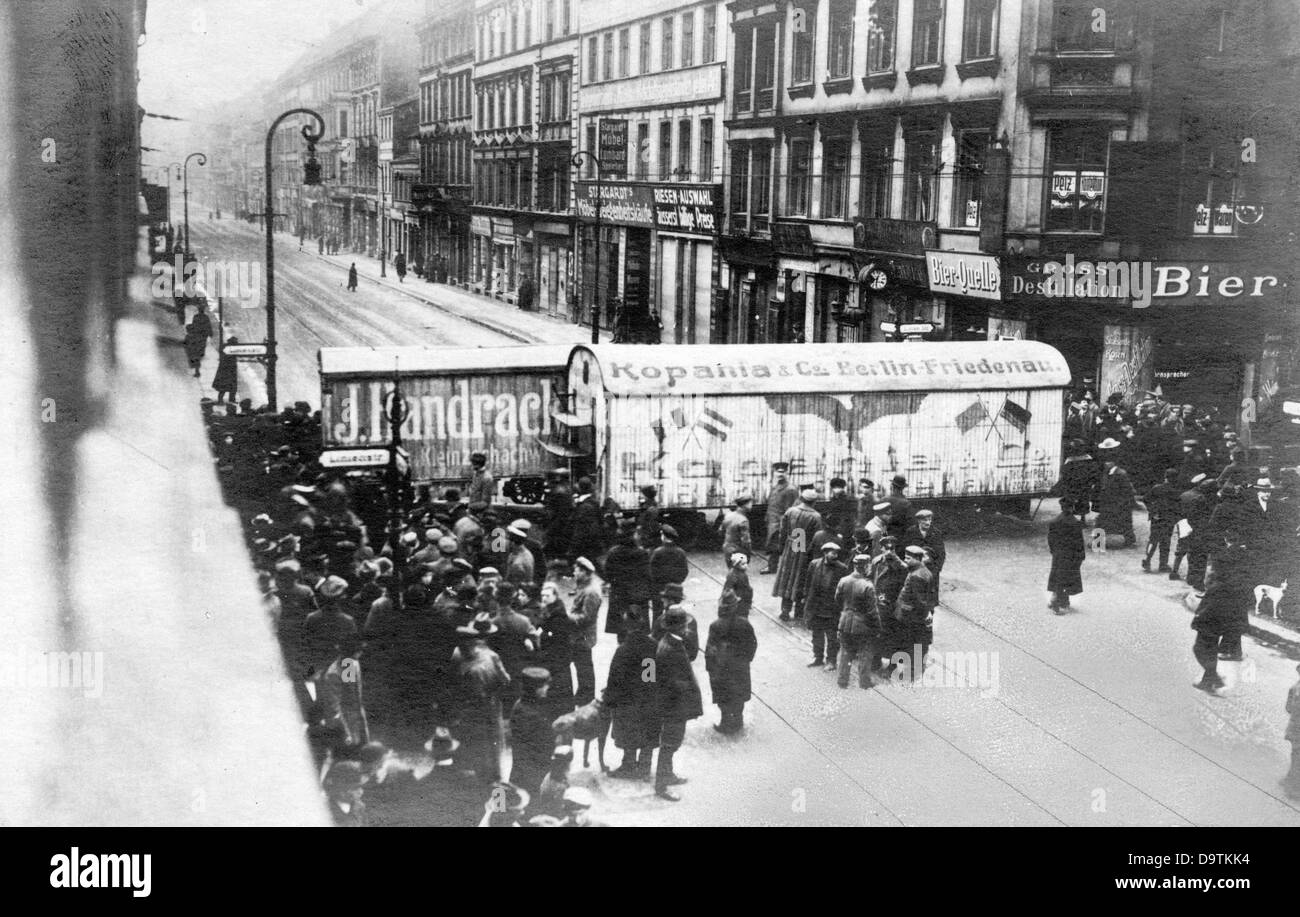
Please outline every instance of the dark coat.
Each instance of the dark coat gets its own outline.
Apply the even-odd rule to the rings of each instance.
[[[703,715],[702,695],[685,646],[682,640],[671,634],[666,634],[659,642],[656,653],[655,682],[657,689],[657,703],[660,720],[683,722]]]
[[[900,490],[896,490],[891,486],[891,492],[884,500],[890,504],[890,511],[891,515],[886,534],[892,535],[901,540],[912,521],[913,512],[911,503]],[[904,546],[900,542],[900,548]]]
[[[649,565],[650,553],[643,548],[629,544],[618,544],[611,549],[604,562],[605,578],[609,585],[608,610],[604,629],[606,633],[622,633],[622,617],[632,605],[644,609],[648,608],[652,592],[649,577]],[[646,611],[645,616],[648,625],[649,619]]]
[[[906,643],[920,642],[926,644],[933,642],[932,615],[935,607],[932,574],[926,566],[922,565],[909,570],[897,600],[895,615]]]
[[[662,544],[651,553],[649,561],[649,574],[652,587],[657,595],[669,583],[679,584],[684,583],[689,574],[687,555],[681,547],[675,544]]]
[[[573,640],[578,628],[569,617],[562,601],[557,601],[544,609],[540,630],[539,648],[534,656],[535,664],[546,669],[550,673],[552,680],[548,698],[548,705],[556,716],[572,710],[574,701],[574,687],[571,666],[573,659]]]
[[[934,557],[933,570],[936,574],[941,572],[946,561],[946,550],[943,533],[937,527],[932,525],[928,533],[923,535],[918,525],[914,524],[908,528],[900,547],[917,546],[930,549]]]
[[[198,312],[186,328],[186,334],[184,344],[188,359],[191,364],[197,366],[201,361],[205,353],[208,341],[212,334],[211,320],[206,312]]]
[[[529,697],[525,697],[516,702],[511,712],[510,723],[512,757],[511,782],[522,787],[531,794],[538,792],[542,779],[549,770],[555,743],[550,707],[546,700]]]
[[[1080,512],[1086,513],[1097,498],[1097,490],[1100,467],[1093,458],[1086,456],[1072,456],[1066,459],[1062,466],[1060,478],[1053,492],[1057,496],[1073,501]]]
[[[643,632],[629,634],[616,650],[610,664],[603,700],[612,717],[612,737],[617,747],[623,749],[644,748],[656,745],[658,740],[658,701],[655,679],[647,678],[646,673],[654,670],[649,662],[656,659],[657,643]]]
[[[237,370],[237,357],[223,353],[219,358],[217,367],[211,387],[218,392],[227,392],[234,396],[237,392],[238,377]]]
[[[1099,517],[1097,521],[1098,526],[1109,533],[1124,534],[1131,534],[1133,530],[1132,510],[1134,505],[1135,491],[1127,472],[1117,466],[1101,476],[1099,496]]]
[[[748,619],[732,614],[718,618],[710,625],[705,649],[706,667],[709,677],[713,703],[719,705],[747,702],[751,697],[751,684],[750,667],[757,650],[757,637]]]
[[[1249,613],[1253,600],[1254,576],[1249,554],[1244,545],[1237,544],[1224,547],[1214,552],[1211,559],[1211,569],[1206,581],[1206,590],[1191,624],[1192,628],[1203,634],[1226,636],[1235,636],[1249,631]]]
[[[1144,500],[1148,513],[1149,521],[1153,524],[1161,524],[1172,525],[1180,519],[1179,510],[1179,495],[1175,486],[1167,483],[1160,483],[1153,486],[1148,492]]]
[[[574,507],[572,493],[566,485],[557,485],[544,496],[544,526],[546,537],[546,551],[553,557],[559,558],[568,557],[570,552],[572,530],[571,526]]]
[[[772,595],[797,601],[803,598],[805,581],[808,565],[816,556],[809,553],[812,546],[814,536],[823,524],[821,515],[809,505],[799,502],[786,511],[780,522],[780,538],[781,552],[773,587]],[[801,546],[794,535],[795,531],[803,532]]]
[[[733,568],[728,573],[723,585],[723,591],[730,589],[739,598],[740,602],[736,609],[736,614],[741,617],[748,617],[753,605],[753,589],[750,583],[747,572],[742,570]]]
[[[588,496],[575,502],[572,509],[570,519],[571,532],[570,553],[576,557],[583,556],[595,562],[604,551],[604,530],[602,522],[600,508],[593,497]]]
[[[839,609],[836,599],[836,588],[841,580],[851,572],[847,566],[838,560],[830,561],[823,557],[812,562],[808,570],[805,609],[805,620],[809,622],[819,621],[822,626],[827,626],[838,619]]]
[[[1081,519],[1071,514],[1062,514],[1048,526],[1048,545],[1052,559],[1047,586],[1049,592],[1076,595],[1083,591],[1080,569],[1086,555],[1086,547]]]

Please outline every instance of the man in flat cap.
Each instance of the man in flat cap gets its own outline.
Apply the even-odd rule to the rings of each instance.
[[[812,559],[810,553],[815,534],[823,525],[823,518],[813,506],[818,494],[814,488],[806,487],[800,493],[798,501],[786,511],[782,518],[780,527],[781,553],[771,595],[781,598],[780,621],[791,621],[792,612],[795,618],[802,618],[805,578]]]
[[[843,477],[833,477],[829,482],[830,493],[827,508],[824,514],[828,527],[838,542],[845,544],[851,539],[856,520],[856,502],[847,492],[848,483]]]
[[[733,554],[742,553],[748,558],[752,553],[752,545],[748,513],[752,503],[752,498],[746,494],[736,496],[731,509],[721,519],[721,529],[723,538],[722,555],[729,569],[731,563],[730,559]]]
[[[873,514],[866,524],[865,529],[871,545],[871,552],[873,557],[880,553],[880,540],[891,533],[893,505],[887,501],[880,501],[873,505]],[[899,536],[894,536],[897,541]]]
[[[914,680],[923,673],[926,656],[933,639],[933,629],[932,625],[934,606],[931,574],[924,564],[925,549],[915,545],[908,545],[905,550],[908,573],[898,597],[896,617],[900,624],[902,644],[910,649],[904,650],[911,658],[911,673]]]
[[[946,562],[946,550],[943,532],[935,526],[933,510],[923,509],[915,512],[913,524],[908,528],[904,541],[905,544],[917,545],[928,550],[934,559],[930,566],[933,579],[933,586],[937,600],[941,572]]]
[[[575,702],[579,707],[588,703],[595,697],[595,675],[592,654],[598,639],[597,623],[603,598],[594,563],[586,557],[578,557],[574,563],[573,574],[577,591],[569,614],[576,630],[573,646],[573,662],[577,677],[575,692]]]
[[[481,503],[485,505],[489,505],[494,502],[496,495],[496,484],[494,475],[487,469],[487,456],[481,452],[474,452],[470,458],[471,470],[465,492],[470,503]]]
[[[905,494],[909,486],[905,477],[901,474],[896,474],[891,478],[889,495],[885,499],[891,506],[888,534],[893,534],[896,538],[903,539],[912,516],[912,504]]]
[[[604,526],[600,507],[594,496],[594,483],[590,477],[584,476],[577,481],[571,518],[570,557],[574,559],[579,556],[584,556],[594,561],[599,559],[605,552],[606,547]]]
[[[677,544],[678,533],[672,525],[662,524],[660,528],[660,545],[651,552],[649,563],[649,575],[654,598],[654,611],[656,616],[664,606],[659,596],[668,584],[683,584],[688,577],[689,572],[686,552]]]
[[[527,532],[516,523],[513,523],[505,529],[509,546],[504,561],[504,578],[508,581],[520,586],[534,583],[536,573],[534,556],[526,544]]]
[[[661,509],[657,498],[658,494],[657,486],[651,484],[640,486],[641,501],[639,514],[637,520],[637,536],[642,546],[649,550],[653,550],[659,543],[659,534]]]
[[[859,686],[869,689],[873,684],[872,673],[879,669],[879,653],[876,648],[880,634],[880,622],[875,589],[869,574],[869,568],[872,558],[867,552],[854,555],[852,572],[842,578],[836,588],[836,601],[840,615],[837,629],[840,643],[838,682],[840,688],[848,688],[854,659],[859,660]]]
[[[828,541],[821,546],[821,557],[810,564],[807,575],[807,589],[804,609],[806,621],[812,633],[812,645],[814,657],[809,667],[825,666],[828,671],[834,671],[837,667],[839,648],[838,629],[839,608],[836,598],[836,590],[841,580],[850,573],[848,569],[839,559],[840,547],[835,541]]]
[[[658,691],[658,710],[660,725],[659,753],[655,774],[655,791],[657,796],[668,801],[679,801],[680,797],[670,789],[687,781],[675,773],[673,757],[683,743],[687,721],[703,715],[702,695],[684,644],[687,616],[681,606],[672,606],[664,614],[664,624],[667,632],[660,641],[656,652],[655,681]]]

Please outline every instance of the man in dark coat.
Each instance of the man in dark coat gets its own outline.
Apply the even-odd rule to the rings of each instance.
[[[889,518],[888,533],[901,540],[905,537],[906,531],[913,517],[912,506],[905,494],[908,484],[906,478],[900,474],[895,474],[891,480],[890,485],[890,493],[885,499],[891,506],[891,512]]]
[[[649,576],[650,552],[635,543],[635,522],[624,519],[616,544],[610,550],[604,562],[605,579],[609,586],[608,606],[604,632],[617,634],[621,643],[624,636],[626,616],[635,612],[644,622],[647,631],[650,623],[650,603],[652,594]]]
[[[394,260],[394,266],[399,279],[399,283],[404,282],[404,278],[407,272],[407,263],[405,253],[398,252]]]
[[[569,544],[569,550],[572,560],[582,555],[596,562],[605,552],[604,528],[600,508],[593,495],[594,486],[591,479],[584,476],[577,483],[577,493],[574,499],[571,517],[571,538]]]
[[[1215,507],[1214,493],[1216,489],[1216,482],[1201,472],[1192,478],[1192,487],[1180,495],[1179,500],[1182,517],[1190,527],[1190,535],[1185,539],[1180,536],[1172,570],[1169,575],[1170,579],[1176,579],[1181,558],[1185,553],[1188,562],[1186,582],[1194,589],[1204,589],[1204,579],[1209,550],[1212,544],[1210,536],[1210,519]]]
[[[797,491],[789,484],[787,475],[782,472],[775,476],[775,485],[769,493],[766,509],[766,564],[761,573],[772,574],[777,572],[777,562],[782,550],[781,525],[784,515],[794,504],[798,497]]]
[[[1053,490],[1053,494],[1071,502],[1081,516],[1086,516],[1097,498],[1098,479],[1100,468],[1082,441],[1077,440],[1070,443],[1068,454],[1062,466],[1060,478],[1056,486]]]
[[[355,263],[354,261],[350,267],[348,272],[347,289],[351,292],[356,292],[358,281],[358,275]]]
[[[611,736],[616,746],[623,751],[623,761],[610,775],[619,778],[649,780],[654,750],[659,738],[656,683],[646,675],[654,670],[658,644],[649,636],[644,612],[634,608],[628,610],[621,625],[623,636],[610,664],[603,701],[611,713]]]
[[[659,753],[655,776],[655,795],[669,801],[679,801],[680,797],[670,789],[687,781],[674,772],[673,758],[683,741],[687,721],[703,715],[702,696],[684,644],[687,615],[679,606],[673,606],[665,613],[664,622],[667,632],[658,644],[655,669],[660,735]]]
[[[1237,530],[1230,528],[1223,532],[1222,544],[1214,553],[1212,569],[1207,579],[1206,590],[1191,624],[1197,635],[1192,651],[1205,673],[1195,687],[1213,694],[1225,684],[1217,672],[1217,663],[1223,646],[1239,645],[1240,637],[1249,627],[1249,611],[1254,586],[1250,554]]]
[[[821,557],[810,564],[807,576],[807,589],[804,609],[806,621],[812,633],[812,645],[814,658],[809,667],[825,666],[829,672],[837,668],[839,645],[837,625],[839,616],[839,608],[836,599],[836,590],[841,579],[848,575],[849,569],[838,559],[840,547],[835,541],[826,541],[820,548]]]
[[[657,489],[655,485],[645,485],[640,488],[642,500],[637,522],[637,533],[640,540],[640,544],[648,550],[652,550],[659,544],[660,508],[657,498]]]
[[[197,312],[186,327],[186,332],[184,344],[189,364],[193,372],[194,377],[199,377],[202,360],[206,352],[208,341],[212,334],[212,324],[204,303],[200,303]]]
[[[735,612],[737,616],[747,618],[752,608],[753,600],[753,589],[748,577],[748,557],[743,553],[737,552],[729,558],[730,568],[723,585],[724,594],[729,590],[737,596],[738,602]]]
[[[1135,491],[1127,472],[1118,464],[1118,443],[1111,438],[1102,442],[1098,447],[1104,456],[1104,469],[1101,477],[1099,491],[1099,511],[1097,525],[1108,534],[1121,534],[1124,538],[1124,547],[1134,546],[1136,542],[1132,513],[1135,499]]]
[[[514,705],[510,715],[512,762],[510,777],[511,782],[533,794],[539,791],[541,782],[549,770],[556,742],[552,726],[553,718],[546,699],[551,682],[550,673],[539,667],[527,667],[520,672],[521,697]]]
[[[710,625],[705,649],[706,667],[709,677],[713,702],[720,708],[721,720],[714,728],[724,734],[733,734],[743,730],[743,707],[751,696],[750,666],[757,650],[756,635],[748,619],[737,614],[739,600],[735,593],[724,591],[718,610],[719,617]]]
[[[812,505],[817,496],[815,489],[807,488],[801,492],[798,501],[785,512],[780,523],[780,555],[772,595],[781,598],[780,620],[789,621],[793,612],[796,617],[802,617],[803,609],[804,585],[808,566],[812,559],[810,552],[815,534],[823,525],[822,517]]]
[[[655,615],[665,606],[659,597],[665,587],[670,584],[682,585],[686,580],[689,574],[686,552],[676,543],[677,535],[675,528],[669,525],[660,525],[660,546],[654,549],[650,556],[648,569],[653,598]]]
[[[595,697],[595,676],[592,652],[598,640],[597,623],[603,599],[601,587],[595,576],[596,572],[594,563],[586,557],[578,557],[574,564],[573,573],[577,590],[570,614],[575,626],[573,650],[573,662],[577,677],[575,692],[575,702],[579,707],[588,703]]]
[[[853,556],[853,572],[842,578],[836,589],[836,601],[840,611],[838,626],[840,649],[838,687],[847,689],[854,659],[859,660],[859,685],[863,688],[873,687],[872,672],[879,667],[878,653],[875,647],[879,637],[880,623],[875,590],[869,574],[870,555],[863,553]]]
[[[1144,558],[1141,564],[1143,571],[1150,572],[1152,555],[1158,552],[1158,572],[1169,571],[1169,552],[1174,527],[1179,518],[1179,496],[1177,488],[1178,469],[1169,467],[1164,473],[1164,480],[1150,489],[1144,498],[1149,520],[1149,535]]]
[[[742,553],[747,557],[752,555],[752,544],[748,514],[753,499],[747,495],[742,494],[736,497],[732,508],[721,517],[720,524],[722,535],[722,556],[729,567],[732,554]]]
[[[219,356],[217,369],[212,382],[212,387],[218,394],[216,403],[222,403],[228,394],[231,404],[235,402],[238,384],[237,357],[223,351]],[[227,345],[234,345],[239,343],[238,338],[233,336],[227,339]]]
[[[1061,499],[1061,514],[1048,526],[1048,546],[1052,558],[1047,587],[1052,596],[1047,607],[1059,615],[1070,607],[1069,597],[1083,592],[1080,569],[1087,553],[1082,522],[1075,514],[1076,508],[1073,502],[1066,498]]]
[[[946,562],[946,551],[943,533],[934,524],[934,514],[932,510],[924,509],[916,512],[913,523],[908,529],[903,540],[903,544],[920,546],[929,550],[933,558],[933,562],[930,567],[933,580],[933,589],[938,600],[940,575]]]
[[[897,600],[906,579],[908,568],[897,552],[897,540],[891,536],[884,536],[880,541],[880,553],[873,558],[868,572],[875,588],[881,629],[881,633],[876,648],[880,657],[891,661],[895,652],[904,649],[904,637],[900,623],[895,616]],[[887,670],[892,669],[892,662],[887,662]]]
[[[908,572],[897,600],[895,617],[900,625],[900,635],[906,649],[900,650],[911,656],[911,675],[913,680],[918,679],[923,673],[928,650],[933,641],[933,623],[934,599],[932,575],[924,563],[924,549],[910,544],[905,550]]]
[[[551,558],[567,558],[571,556],[570,545],[572,529],[573,495],[569,480],[570,475],[567,469],[560,468],[552,472],[543,501],[544,509],[544,526],[546,538],[546,551]]]
[[[847,480],[836,476],[829,481],[830,495],[827,508],[824,514],[828,525],[837,541],[843,545],[848,543],[856,526],[857,504],[847,492]]]

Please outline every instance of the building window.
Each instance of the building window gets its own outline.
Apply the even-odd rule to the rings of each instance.
[[[661,70],[671,70],[673,66],[674,34],[674,22],[673,17],[666,17],[661,20]]]
[[[619,77],[627,77],[629,74],[630,60],[630,28],[622,28],[618,34],[618,73]]]
[[[695,11],[691,10],[682,14],[682,23],[680,64],[683,68],[693,66],[694,60],[695,16]]]
[[[955,171],[952,226],[956,227],[975,228],[980,226],[981,218],[980,208],[983,197],[983,181],[991,139],[991,132],[986,130],[964,130],[959,133],[957,140],[957,156]]]
[[[830,79],[850,77],[852,70],[854,30],[855,0],[832,0],[828,20],[829,25],[827,71]]]
[[[775,101],[776,71],[776,49],[775,45],[776,29],[774,25],[761,26],[755,30],[756,38],[755,82],[756,108],[763,111],[773,109]]]
[[[702,118],[700,124],[699,155],[699,168],[698,181],[707,182],[712,181],[714,162],[714,122],[712,118]]]
[[[770,144],[763,143],[753,145],[753,212],[755,216],[765,218],[770,214],[771,206],[771,169],[772,149]]]
[[[748,212],[749,168],[749,147],[744,144],[737,144],[732,147],[731,154],[731,182],[730,186],[731,210],[733,216],[745,216]]]
[[[670,179],[672,167],[671,163],[672,153],[672,122],[668,120],[660,121],[659,130],[659,177],[661,181]]]
[[[688,119],[681,119],[678,125],[678,152],[676,173],[681,181],[691,181],[692,143],[692,122]]]
[[[937,194],[937,176],[939,144],[939,133],[932,131],[912,133],[905,138],[906,151],[904,165],[904,218],[919,221],[931,221],[935,219],[935,205]]]
[[[912,67],[932,66],[941,64],[943,36],[943,0],[916,0],[914,11]]]
[[[996,31],[999,5],[998,0],[966,0],[963,41],[963,59],[967,61],[993,58],[996,52]]]
[[[649,165],[651,152],[650,141],[650,122],[640,122],[637,127],[635,155],[635,172],[637,180],[644,181],[649,180]]]
[[[1190,149],[1188,158],[1192,165],[1190,230],[1193,235],[1231,236],[1237,234],[1236,209],[1244,198],[1243,189],[1244,182],[1240,171],[1240,147],[1231,142],[1213,146]]]
[[[595,35],[588,38],[587,53],[587,82],[591,83],[598,80],[598,72],[597,68],[598,58],[598,39]]]
[[[737,111],[748,112],[752,107],[752,92],[753,62],[752,51],[753,31],[739,28],[735,33],[735,82],[734,86],[735,96],[734,104]]]
[[[861,144],[862,155],[859,215],[864,218],[888,218],[890,213],[891,182],[893,167],[893,137],[891,133],[864,134]]]
[[[1101,3],[1090,0],[1060,0],[1055,9],[1053,23],[1053,35],[1055,48],[1059,51],[1113,51],[1116,46],[1116,35],[1120,27],[1118,6],[1115,2]]]
[[[847,215],[847,204],[850,149],[849,138],[843,137],[823,140],[822,186],[821,215],[823,219],[845,219]]]
[[[816,6],[814,0],[806,0],[806,4],[802,9],[805,28],[793,31],[792,83],[805,83],[813,81],[813,64],[816,30]],[[795,16],[800,12],[800,8],[795,8]]]
[[[601,79],[606,80],[611,79],[614,75],[613,65],[614,47],[614,32],[608,32],[603,35],[603,49]]]
[[[1104,213],[1108,136],[1104,128],[1062,126],[1054,129],[1049,133],[1050,165],[1046,226],[1047,231],[1076,232],[1101,232]]]
[[[638,74],[644,74],[649,73],[651,68],[651,23],[647,21],[640,24],[639,29],[639,63]]]
[[[555,33],[555,6],[556,0],[546,0],[544,17],[545,19],[544,32],[546,41],[553,40]]]
[[[561,36],[570,34],[572,21],[571,8],[572,0],[563,0],[562,9],[562,15],[560,32]]]
[[[703,43],[701,59],[704,64],[715,62],[716,56],[717,28],[717,7],[709,4],[704,10]]]
[[[789,158],[787,200],[786,213],[790,215],[808,215],[809,194],[811,175],[811,142],[807,140],[792,140],[789,146]]]

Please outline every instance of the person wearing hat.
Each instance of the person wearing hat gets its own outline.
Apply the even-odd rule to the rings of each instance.
[[[837,629],[840,645],[838,686],[844,690],[848,688],[854,660],[859,660],[859,686],[866,689],[873,686],[872,674],[879,669],[879,656],[880,620],[876,594],[869,572],[872,557],[865,552],[853,555],[852,572],[842,578],[836,588],[835,599],[840,614]]]
[[[546,669],[552,678],[547,698],[551,720],[574,710],[574,683],[572,669],[574,646],[580,639],[577,628],[561,598],[558,585],[552,581],[547,581],[540,588],[540,619],[537,629],[537,649],[534,655],[535,664]]]
[[[1121,534],[1124,539],[1123,547],[1132,547],[1137,543],[1133,520],[1133,510],[1135,503],[1135,490],[1127,472],[1119,463],[1118,451],[1119,443],[1111,438],[1099,444],[1098,449],[1103,454],[1103,470],[1099,491],[1099,510],[1097,525],[1108,534]]]
[[[657,499],[658,491],[656,485],[648,484],[640,487],[641,502],[637,522],[637,535],[641,545],[652,551],[659,543],[659,534],[661,509]]]
[[[470,503],[481,503],[486,506],[494,502],[496,495],[496,483],[494,475],[487,468],[487,456],[481,452],[474,452],[470,458],[471,468],[466,487],[464,491]]]
[[[584,476],[577,481],[571,517],[571,534],[568,559],[574,560],[582,555],[595,561],[605,553],[605,535],[600,506],[594,497],[594,484],[590,477]]]
[[[1069,501],[1081,516],[1086,517],[1096,500],[1101,468],[1082,440],[1076,439],[1067,444],[1065,457],[1058,482],[1052,489],[1051,494]]]
[[[497,653],[490,649],[486,640],[498,631],[488,614],[480,612],[468,624],[455,629],[460,642],[451,660],[457,669],[461,691],[461,725],[464,740],[466,769],[473,770],[479,780],[492,782],[501,779],[500,754],[503,740],[502,699],[510,683],[510,677]]]
[[[588,704],[595,696],[595,674],[592,653],[598,641],[598,622],[600,609],[603,603],[603,594],[596,572],[595,564],[588,558],[579,556],[574,563],[573,574],[577,590],[570,613],[575,629],[573,659],[577,680],[574,699],[579,707]]]
[[[504,561],[504,579],[517,585],[523,585],[535,582],[536,572],[533,553],[526,546],[527,532],[516,524],[510,524],[505,530],[508,546]]]
[[[648,569],[653,598],[652,601],[656,615],[664,608],[663,602],[658,597],[666,586],[670,584],[683,585],[689,574],[687,556],[684,550],[677,544],[678,534],[673,526],[663,523],[660,527],[660,545],[651,552]]]
[[[457,540],[460,554],[476,565],[497,565],[500,560],[499,556],[486,557],[488,533],[493,527],[489,521],[490,508],[488,504],[480,501],[476,501],[467,505],[457,504],[465,507],[465,511],[451,524],[450,533]]]
[[[749,519],[748,514],[752,504],[752,498],[746,494],[740,494],[735,499],[731,508],[721,517],[720,528],[722,535],[722,552],[725,564],[730,567],[732,556],[741,552],[747,559],[752,553],[752,544]]]
[[[507,713],[522,690],[520,678],[523,669],[531,664],[535,646],[533,622],[521,611],[527,606],[528,598],[522,587],[508,581],[502,581],[496,584],[495,606],[497,610],[493,621],[499,632],[489,639],[489,645],[499,656],[512,681],[504,697]]]
[[[903,540],[905,544],[917,545],[929,551],[933,559],[929,566],[932,576],[936,600],[939,592],[940,575],[946,562],[946,550],[943,532],[934,525],[934,512],[928,509],[921,509],[916,512]]]
[[[610,774],[615,778],[649,780],[654,747],[658,744],[657,696],[653,679],[648,679],[645,674],[654,670],[658,642],[650,637],[644,613],[634,608],[626,611],[622,629],[622,637],[609,666],[603,700],[611,715],[611,738],[623,754],[622,763]]]
[[[1179,517],[1178,491],[1176,486],[1178,479],[1178,469],[1166,468],[1163,482],[1155,485],[1146,494],[1143,501],[1148,512],[1149,534],[1141,567],[1145,572],[1151,572],[1151,557],[1158,552],[1158,572],[1168,572],[1170,568],[1168,563],[1171,541],[1175,525]]]
[[[1292,799],[1300,799],[1300,678],[1289,689],[1286,700],[1285,709],[1289,716],[1289,721],[1284,737],[1291,745],[1291,764],[1287,775],[1282,779],[1281,784],[1287,796]],[[1297,666],[1297,674],[1300,675],[1300,666]]]
[[[879,501],[876,495],[876,485],[869,477],[859,477],[857,495],[854,531],[865,528],[866,524],[874,515],[874,505]]]
[[[657,709],[660,728],[658,761],[655,771],[655,791],[657,796],[669,801],[679,801],[680,797],[670,789],[687,781],[675,773],[673,760],[684,739],[686,722],[703,715],[702,696],[684,643],[688,619],[685,610],[675,604],[667,609],[663,619],[666,632],[656,649],[655,682],[657,690]]]
[[[477,827],[522,827],[525,814],[532,799],[527,790],[510,782],[498,781],[493,786],[483,808],[484,814]]]
[[[1076,514],[1076,508],[1068,498],[1062,498],[1060,515],[1049,524],[1047,541],[1052,560],[1046,589],[1052,594],[1048,607],[1057,614],[1063,614],[1070,606],[1070,596],[1080,594],[1083,590],[1081,575],[1081,566],[1086,556],[1086,547],[1082,522]]]
[[[616,634],[621,644],[624,638],[627,616],[634,612],[639,615],[644,623],[643,632],[649,629],[652,589],[648,573],[650,552],[637,543],[635,531],[636,523],[631,519],[622,521],[616,542],[605,558],[604,571],[609,590],[604,632]]]
[[[344,611],[345,600],[348,589],[348,582],[337,576],[329,575],[317,587],[318,610],[307,617],[303,625],[303,642],[307,670],[305,674],[309,680],[327,667],[334,659],[354,654],[359,647],[358,629],[353,618]]]
[[[751,697],[751,663],[757,651],[757,638],[749,619],[738,614],[740,599],[733,591],[724,589],[719,602],[717,619],[710,624],[705,647],[706,670],[709,678],[713,703],[719,707],[721,718],[713,729],[724,734],[734,734],[743,730],[743,708]]]
[[[871,546],[871,552],[873,556],[880,552],[880,540],[891,533],[893,504],[882,500],[873,505],[873,515],[866,524],[865,530]],[[894,536],[897,540],[899,536]]]
[[[546,698],[551,684],[551,676],[545,668],[530,666],[520,672],[521,696],[514,704],[510,717],[510,733],[512,756],[510,781],[533,794],[539,793],[541,782],[549,768],[555,742],[551,712]]]
[[[1178,545],[1170,577],[1176,580],[1181,557],[1185,554],[1187,558],[1187,571],[1186,580],[1189,586],[1198,591],[1203,590],[1205,573],[1212,542],[1210,535],[1210,519],[1215,507],[1214,495],[1217,490],[1216,483],[1202,472],[1192,477],[1190,489],[1181,494],[1179,500],[1183,518],[1180,522]]]
[[[835,594],[840,581],[849,574],[849,568],[839,559],[840,547],[837,542],[828,541],[820,546],[820,557],[811,563],[807,575],[807,589],[804,609],[806,622],[812,633],[812,645],[814,658],[809,667],[825,666],[828,671],[834,671],[837,667],[839,645],[837,624],[840,613]]]
[[[1217,670],[1218,660],[1223,657],[1240,659],[1240,638],[1249,628],[1249,615],[1255,583],[1252,559],[1237,527],[1232,525],[1223,530],[1214,550],[1212,568],[1206,580],[1205,593],[1197,607],[1191,626],[1197,633],[1192,652],[1204,671],[1202,679],[1193,686],[1212,694],[1225,685]]]
[[[572,519],[574,504],[573,494],[567,469],[557,469],[550,474],[543,502],[543,522],[546,550],[551,557],[569,559],[571,554]]]
[[[738,617],[748,618],[753,605],[753,589],[748,577],[749,558],[745,553],[737,552],[728,557],[729,567],[728,573],[723,585],[724,593],[729,590],[737,596],[738,602],[735,612]]]
[[[843,477],[834,477],[828,482],[830,490],[827,509],[824,515],[828,526],[837,542],[845,545],[851,537],[855,527],[857,508],[855,500],[847,493],[848,483]]]
[[[896,474],[891,478],[889,495],[884,499],[891,505],[888,532],[901,540],[905,535],[913,514],[912,505],[905,493],[909,486],[905,477],[900,474]]]
[[[790,485],[788,476],[783,469],[775,473],[774,484],[768,495],[765,518],[766,544],[766,564],[761,574],[773,574],[777,572],[779,559],[783,546],[781,527],[785,513],[793,506],[798,498],[798,492]]]
[[[905,549],[905,561],[908,572],[896,602],[895,617],[899,624],[899,636],[904,648],[897,651],[910,657],[910,672],[913,680],[918,680],[923,673],[929,648],[933,640],[933,614],[935,607],[931,573],[924,563],[925,549],[915,545],[908,545]]]
[[[788,509],[782,517],[780,527],[781,550],[772,595],[781,599],[780,621],[789,621],[793,617],[802,619],[807,571],[813,558],[810,553],[814,536],[823,526],[823,518],[813,505],[817,497],[817,491],[809,486],[800,492],[798,501]]]

